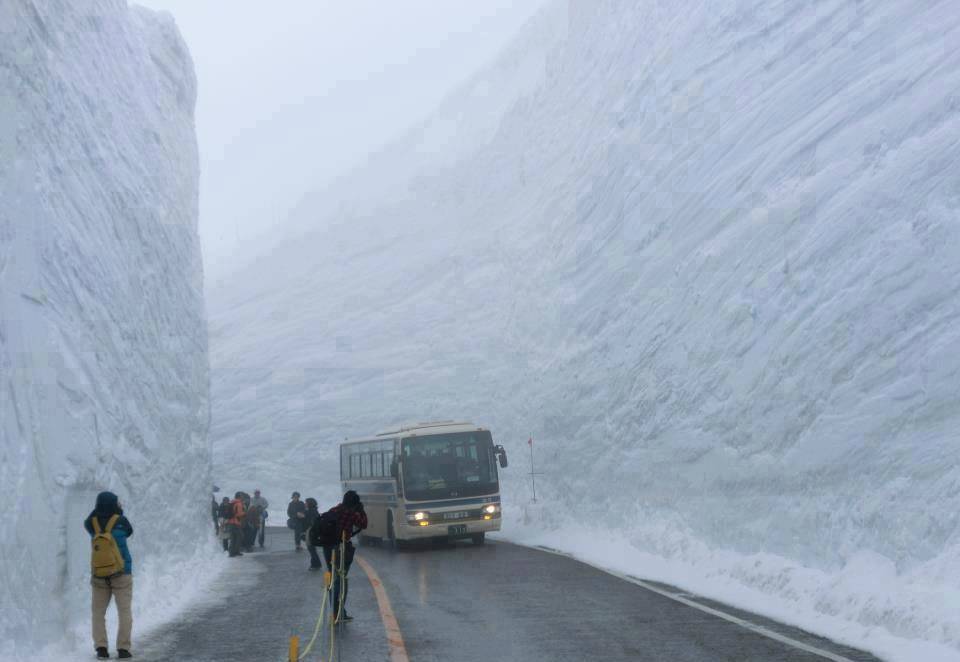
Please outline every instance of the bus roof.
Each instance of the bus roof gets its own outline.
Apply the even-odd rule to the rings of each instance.
[[[458,432],[467,432],[487,429],[469,422],[460,422],[452,420],[439,421],[419,422],[394,426],[377,433],[377,437],[402,435],[407,436],[422,436],[434,434],[444,434]]]
[[[370,437],[362,437],[343,440],[342,445],[383,440],[387,438],[418,436],[424,436],[465,432],[485,431],[490,432],[487,428],[468,422],[460,422],[452,421],[442,421],[422,422],[399,425],[383,430]]]

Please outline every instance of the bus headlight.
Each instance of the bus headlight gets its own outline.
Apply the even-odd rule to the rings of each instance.
[[[491,504],[492,505],[487,505],[484,509],[484,513],[491,515],[495,514],[499,509],[497,505]]]
[[[413,519],[417,521],[420,521],[426,519],[426,513],[422,512],[418,512],[414,514]]]

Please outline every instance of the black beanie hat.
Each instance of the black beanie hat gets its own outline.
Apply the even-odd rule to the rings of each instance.
[[[348,490],[344,495],[343,500],[343,504],[350,507],[358,505],[360,503],[360,499],[357,493],[353,490]]]
[[[105,491],[98,494],[95,507],[95,512],[99,515],[109,516],[115,514],[122,514],[122,511],[119,507],[119,500],[116,494],[108,491]]]

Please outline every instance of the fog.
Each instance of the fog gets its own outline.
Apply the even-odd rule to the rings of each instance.
[[[201,161],[200,230],[208,282],[229,271],[237,262],[255,252],[256,239],[280,222],[305,192],[320,187],[334,177],[362,164],[369,154],[423,118],[460,83],[491,60],[543,2],[539,0],[506,0],[385,3],[374,0],[358,0],[348,3],[290,0],[270,6],[248,0],[227,3],[189,0],[142,0],[141,5],[172,12],[194,59],[198,80],[197,127]]]

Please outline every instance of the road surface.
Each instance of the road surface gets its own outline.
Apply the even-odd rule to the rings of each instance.
[[[484,662],[499,661],[546,662],[594,660],[670,662],[813,662],[834,661],[876,662],[877,658],[792,628],[661,585],[640,586],[561,555],[490,540],[480,548],[468,543],[391,551],[375,546],[361,546],[351,576],[348,610],[355,618],[339,631],[337,651],[342,662],[383,660],[419,662]],[[270,529],[267,550],[235,559],[212,591],[210,602],[198,605],[177,622],[153,632],[136,645],[138,660],[189,660],[199,662],[283,662],[291,633],[310,639],[322,596],[322,574],[307,572],[307,552],[295,553],[286,529]],[[305,660],[320,661],[329,650],[325,640]],[[677,594],[703,609],[667,597],[657,591]]]

